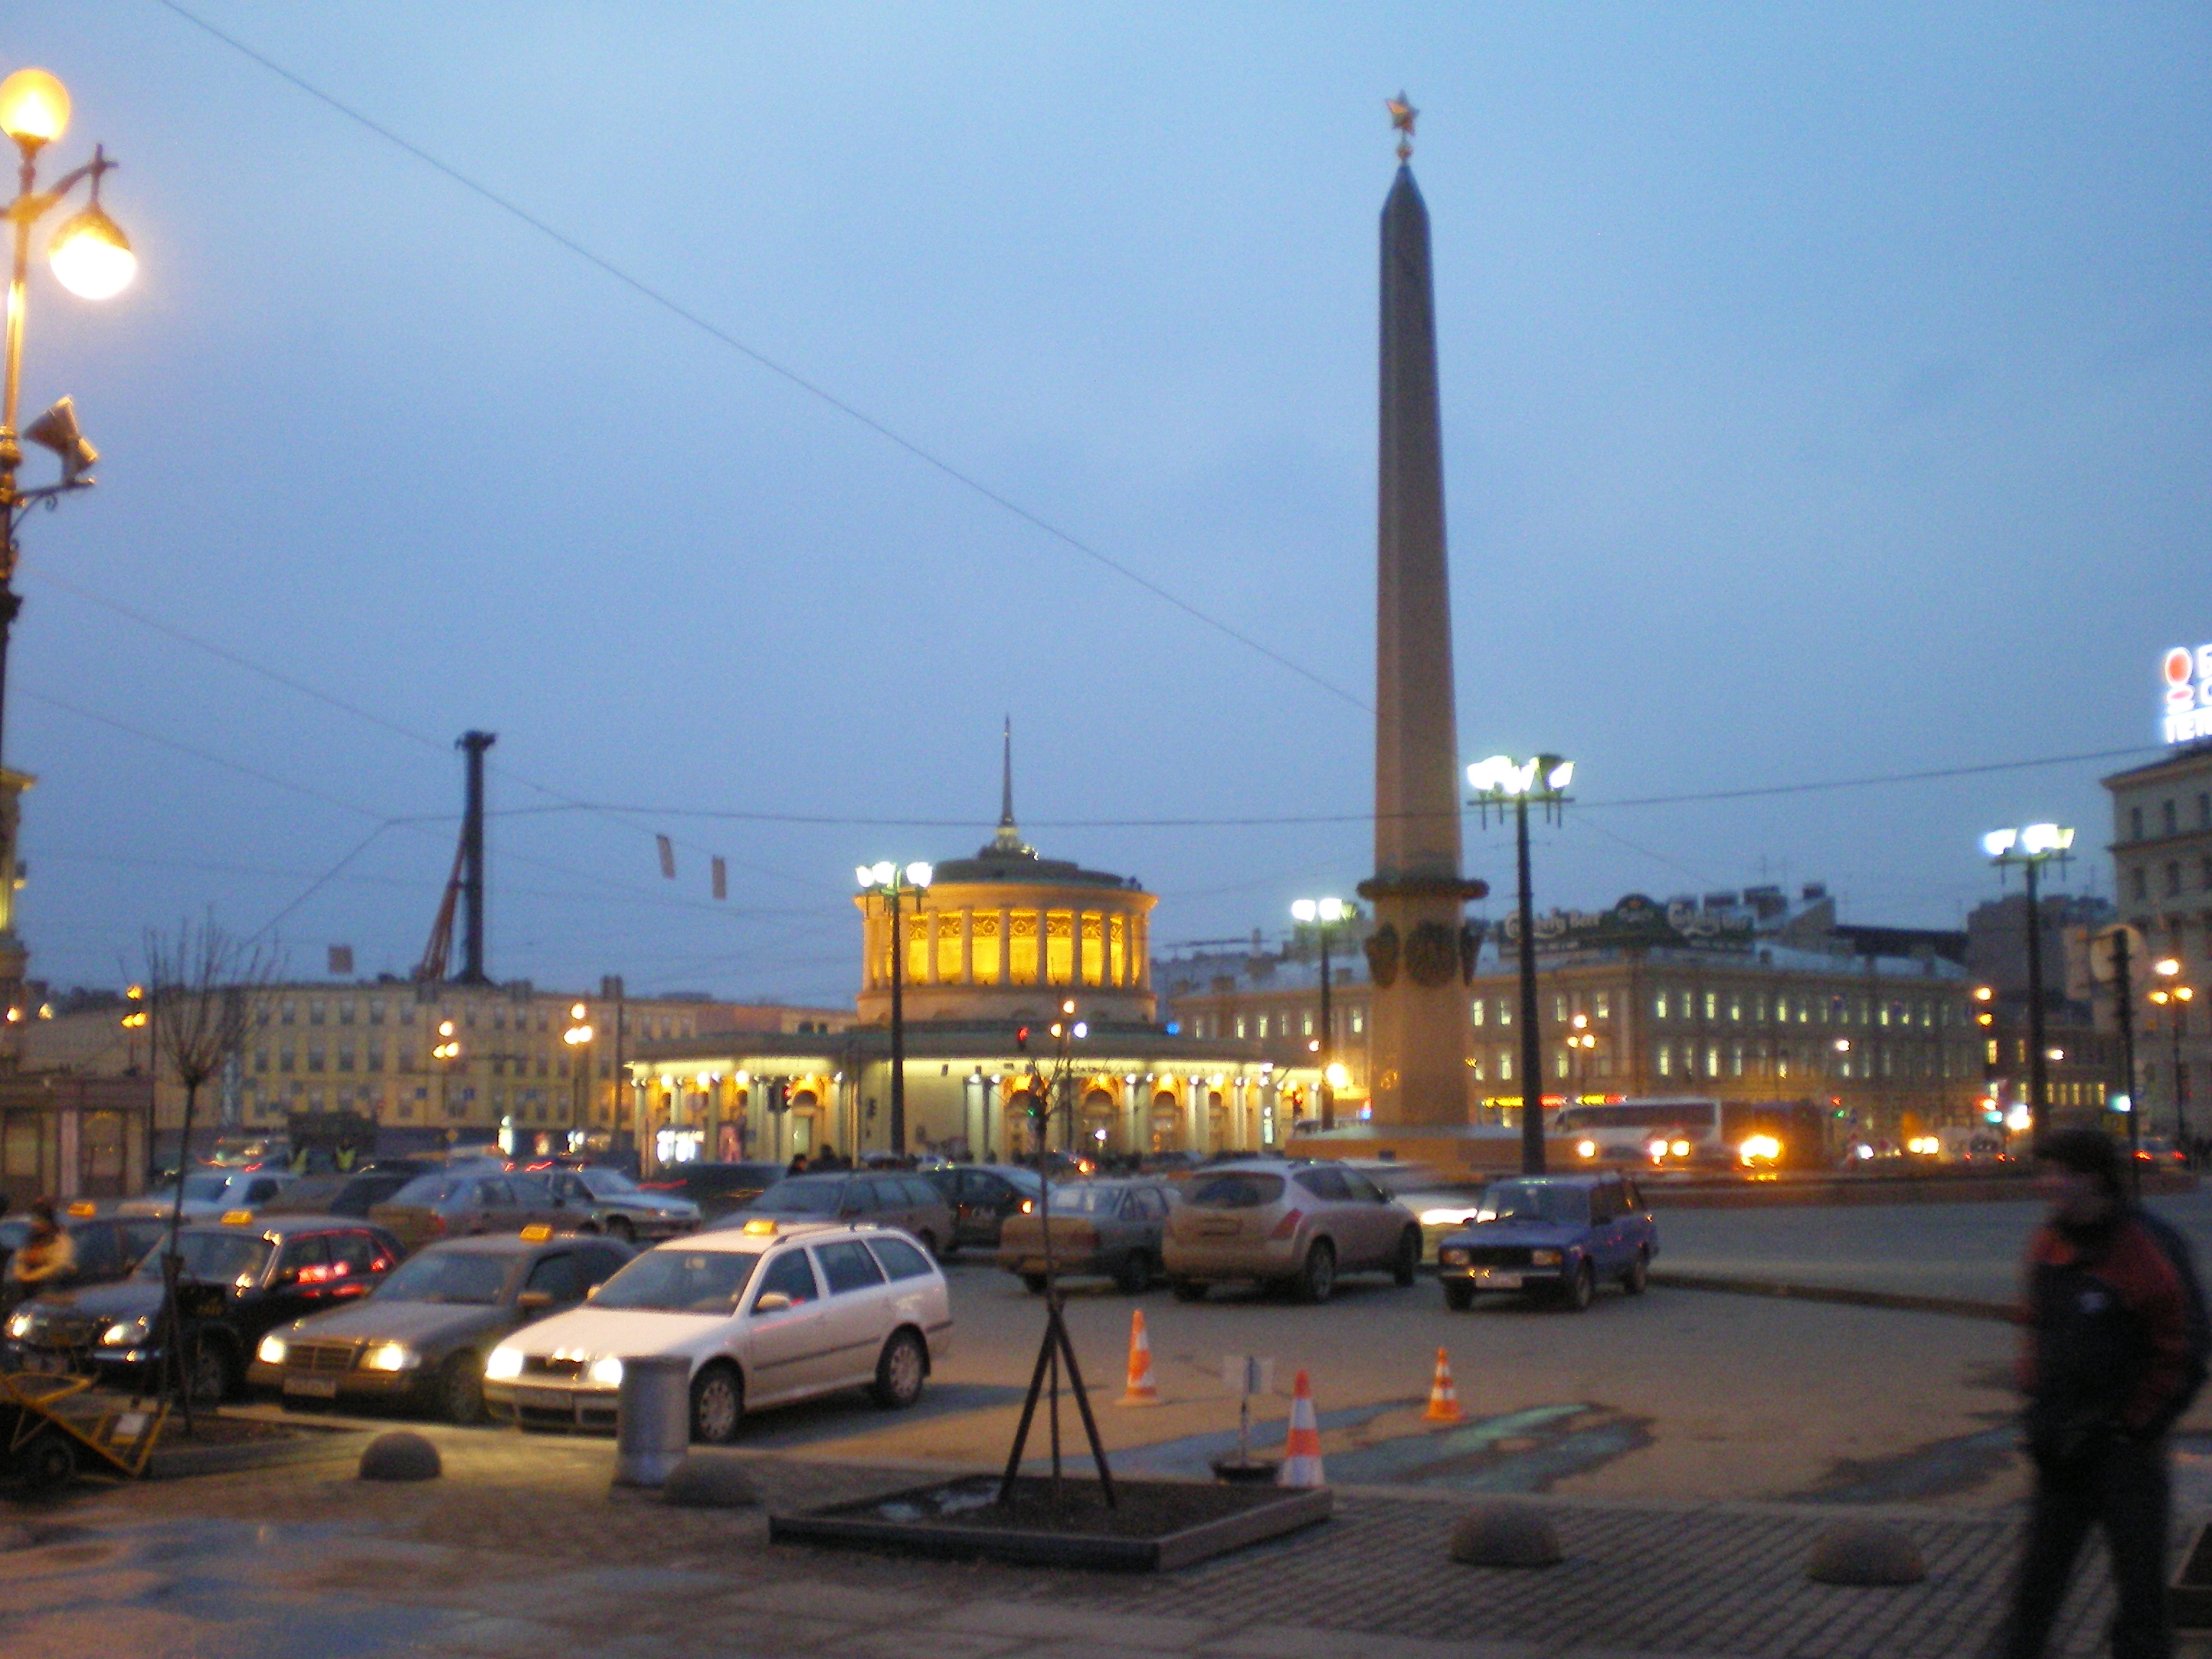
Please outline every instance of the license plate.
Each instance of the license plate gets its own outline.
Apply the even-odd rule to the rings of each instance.
[[[1486,1287],[1509,1289],[1522,1288],[1524,1276],[1521,1272],[1491,1268],[1478,1269],[1478,1277],[1480,1284]]]
[[[519,1387],[514,1391],[514,1400],[517,1406],[539,1409],[567,1412],[571,1409],[571,1396],[568,1390],[531,1387]]]
[[[283,1380],[282,1391],[284,1395],[334,1400],[338,1394],[338,1378],[309,1376],[287,1376]]]

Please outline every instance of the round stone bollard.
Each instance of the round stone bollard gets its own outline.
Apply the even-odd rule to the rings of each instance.
[[[1480,1504],[1462,1514],[1454,1526],[1449,1551],[1452,1559],[1467,1565],[1510,1568],[1539,1568],[1558,1564],[1564,1557],[1558,1536],[1547,1516],[1532,1505],[1498,1502]]]
[[[760,1503],[758,1493],[738,1458],[694,1450],[686,1454],[662,1482],[663,1500],[671,1505],[711,1509],[751,1508]]]
[[[690,1440],[690,1361],[681,1356],[649,1356],[624,1360],[619,1392],[614,1485],[659,1487],[685,1457]]]
[[[392,1431],[377,1436],[362,1453],[357,1477],[364,1480],[413,1481],[437,1479],[441,1474],[441,1459],[435,1445],[422,1435],[408,1431]]]
[[[1808,1577],[1816,1583],[1856,1587],[1899,1586],[1919,1583],[1928,1576],[1924,1560],[1911,1537],[1895,1527],[1870,1522],[1844,1522],[1830,1528],[1815,1540],[1807,1567]]]

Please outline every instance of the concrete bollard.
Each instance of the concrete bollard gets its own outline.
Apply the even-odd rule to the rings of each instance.
[[[682,1356],[653,1356],[625,1360],[619,1389],[616,1467],[612,1482],[618,1486],[660,1486],[689,1449],[690,1423],[690,1362]]]
[[[1928,1576],[1924,1560],[1912,1540],[1899,1528],[1871,1522],[1844,1522],[1830,1528],[1815,1540],[1807,1567],[1807,1576],[1816,1583],[1858,1587],[1898,1586],[1919,1583]]]
[[[392,1431],[377,1436],[362,1451],[358,1466],[358,1478],[366,1480],[392,1481],[414,1481],[434,1479],[441,1475],[441,1460],[435,1444],[422,1435],[408,1431]]]
[[[1564,1559],[1559,1540],[1548,1517],[1533,1505],[1506,1502],[1481,1504],[1464,1513],[1455,1524],[1449,1549],[1452,1559],[1463,1564],[1491,1567],[1534,1568],[1553,1565]]]

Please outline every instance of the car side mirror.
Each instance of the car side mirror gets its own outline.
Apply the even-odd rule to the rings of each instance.
[[[541,1290],[525,1290],[518,1295],[516,1305],[526,1317],[534,1317],[545,1312],[555,1305],[556,1298],[550,1291]]]
[[[764,1291],[756,1298],[753,1307],[754,1314],[773,1313],[787,1310],[795,1305],[788,1294],[776,1291]]]

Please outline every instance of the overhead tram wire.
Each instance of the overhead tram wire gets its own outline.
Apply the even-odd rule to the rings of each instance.
[[[1191,618],[1310,683],[1358,711],[1372,714],[1371,704],[1305,665],[1176,594],[1167,587],[1055,524],[847,400],[758,349],[569,234],[178,3],[176,0],[155,0],[165,9],[570,252],[651,303],[869,430],[927,467],[1061,544],[1085,556]]]

